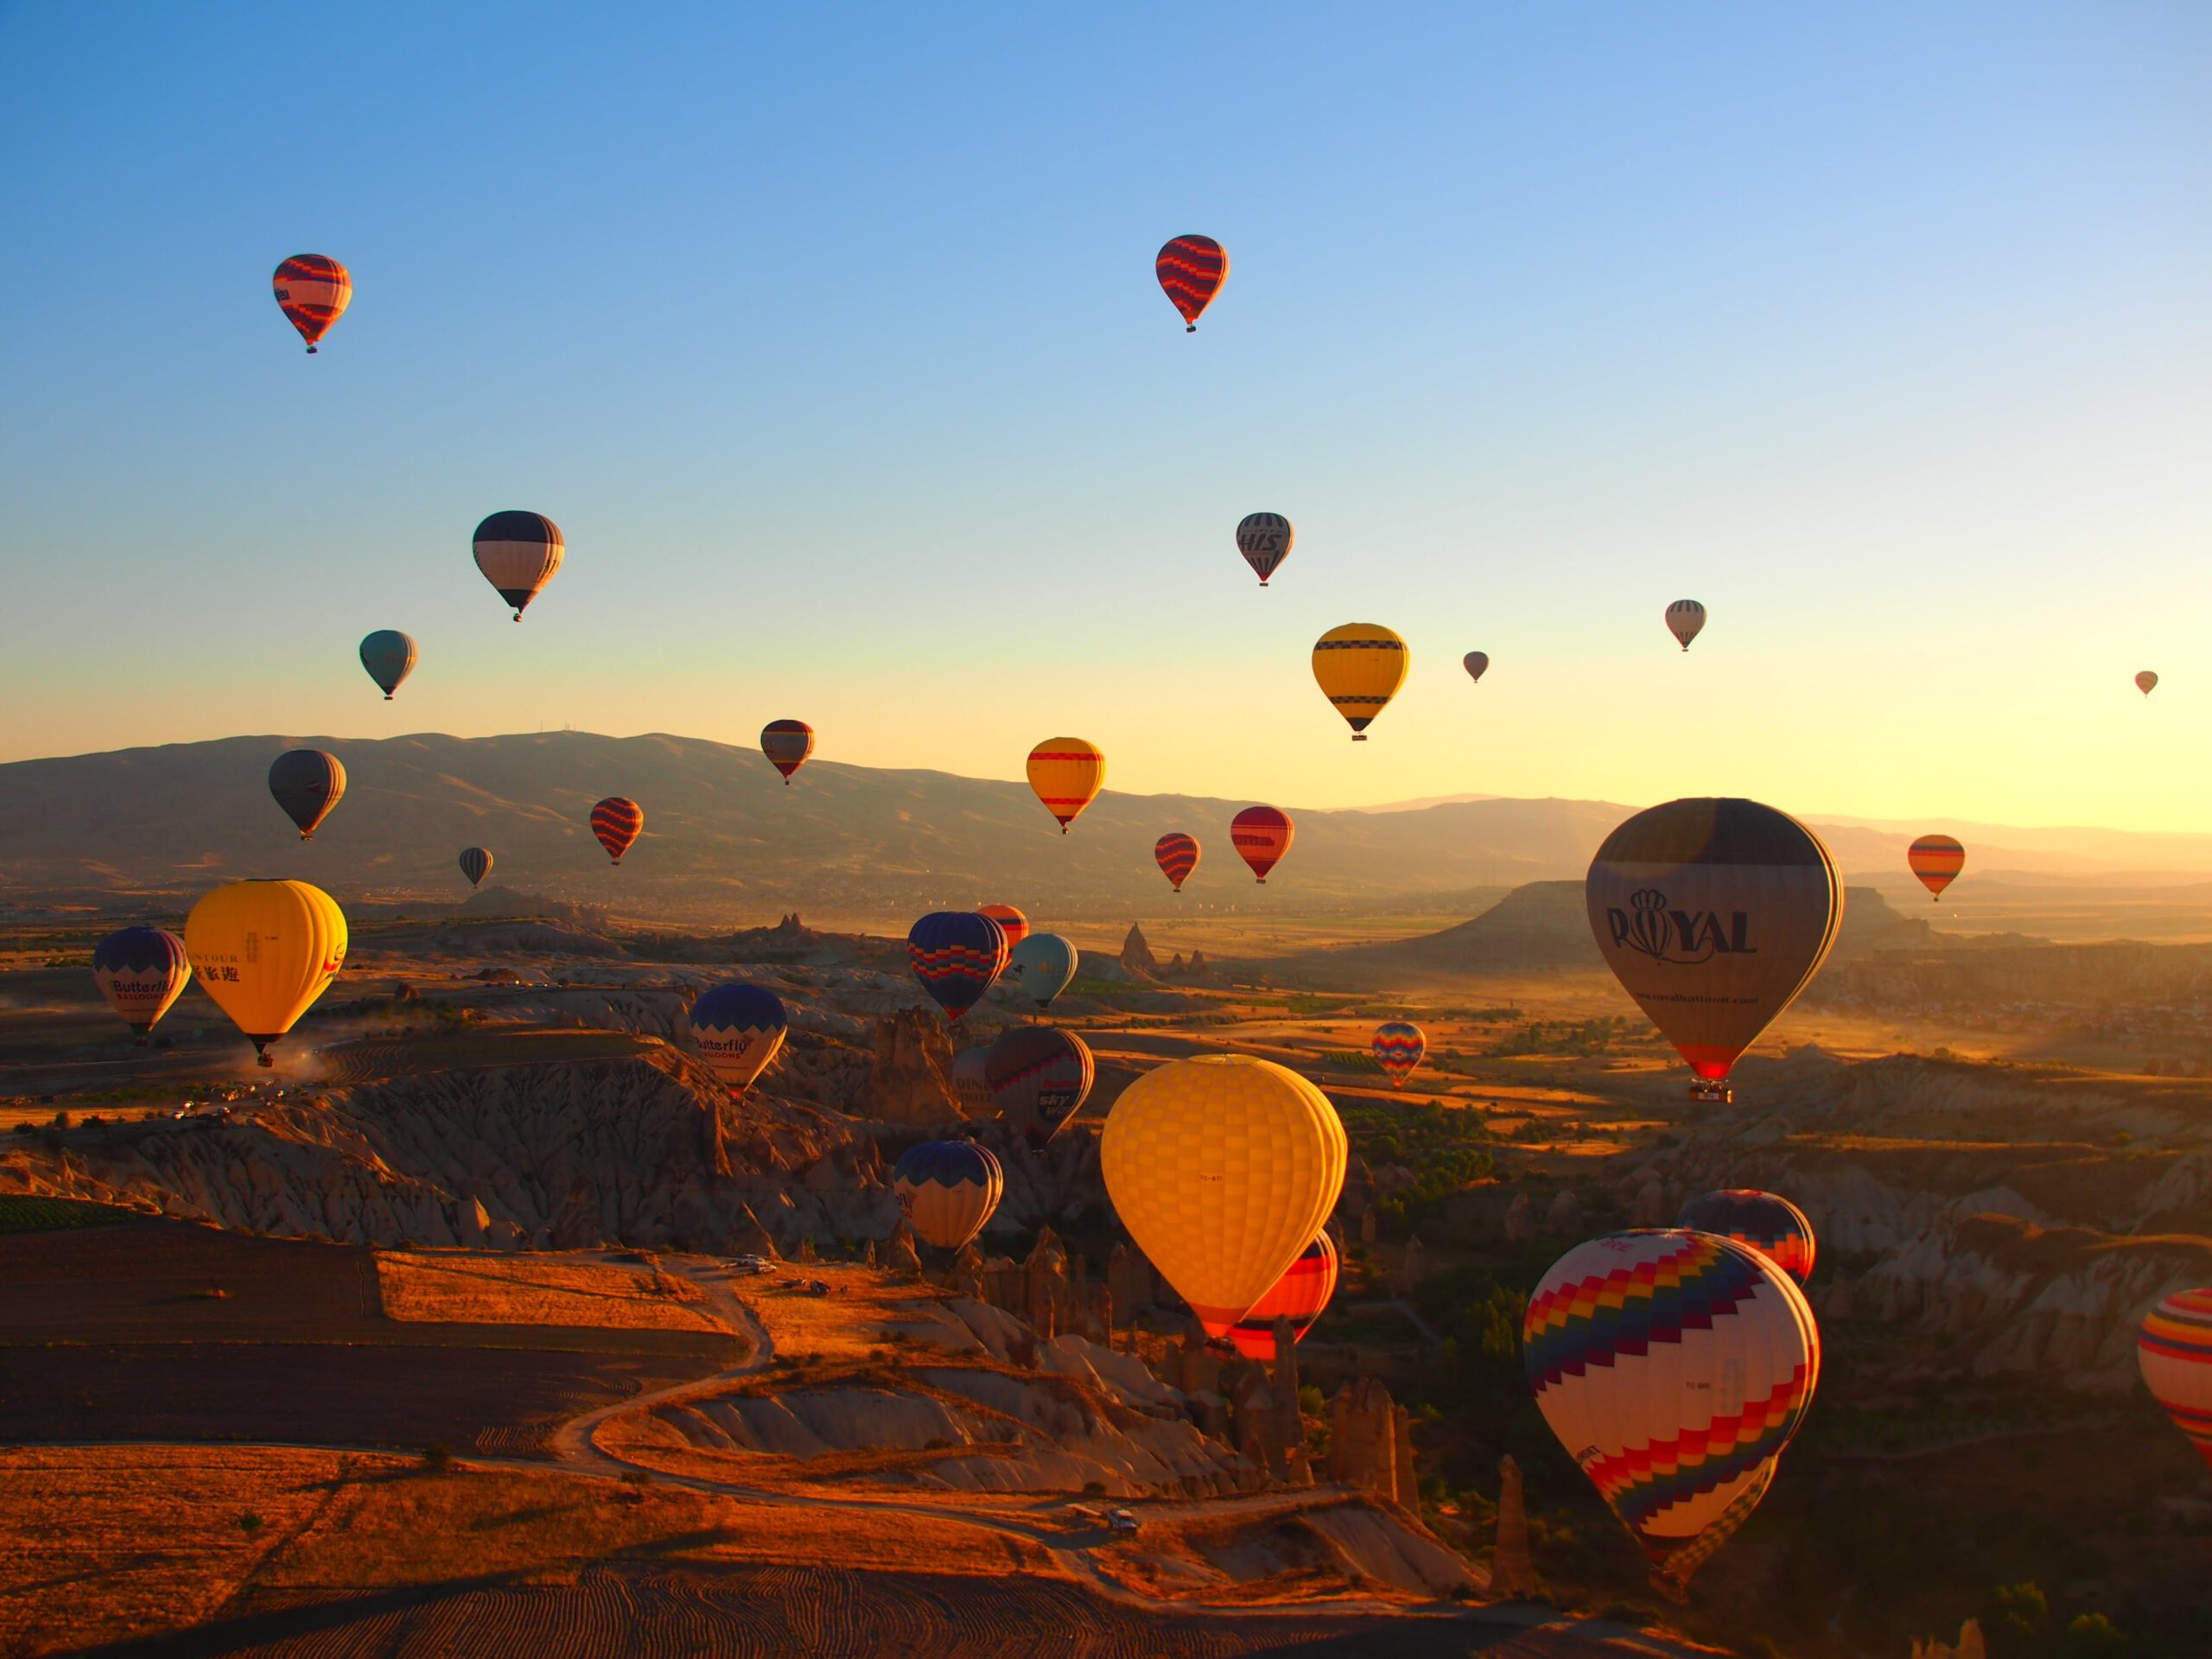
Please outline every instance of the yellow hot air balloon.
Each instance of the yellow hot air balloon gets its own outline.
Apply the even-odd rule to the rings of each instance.
[[[1324,1224],[1339,1197],[1348,1158],[1345,1131],[1332,1104],[1314,1084],[1279,1065],[1248,1056],[1222,1054],[1168,1062],[1138,1079],[1116,1100],[1101,1139],[1102,1169],[1111,1202],[1139,1247],[1189,1304],[1211,1336],[1220,1338],[1280,1280]]]
[[[320,997],[342,965],[348,944],[347,922],[337,904],[318,887],[298,880],[251,880],[217,888],[197,902],[185,925],[185,943],[191,966],[203,988],[254,1044],[264,1067],[273,1064],[266,1051]]]
[[[1389,628],[1373,624],[1352,623],[1331,629],[1315,644],[1311,662],[1317,683],[1352,728],[1353,741],[1365,741],[1365,728],[1398,692],[1409,669],[1409,652],[1403,639]]]
[[[1035,746],[1027,759],[1027,775],[1035,794],[1062,826],[1063,834],[1102,790],[1107,765],[1102,750],[1083,739],[1056,736]]]

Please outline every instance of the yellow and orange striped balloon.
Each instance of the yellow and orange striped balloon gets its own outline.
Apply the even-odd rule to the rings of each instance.
[[[1908,863],[1913,874],[1939,902],[1942,893],[1961,871],[1966,853],[1961,842],[1951,836],[1931,833],[1916,839],[1908,849]]]
[[[1365,728],[1383,709],[1402,685],[1409,668],[1409,652],[1404,639],[1391,629],[1376,624],[1353,623],[1331,629],[1316,643],[1312,654],[1313,672],[1321,690],[1351,728],[1354,741],[1365,741]]]
[[[1037,745],[1027,758],[1027,779],[1039,800],[1060,823],[1063,835],[1102,790],[1107,765],[1103,753],[1095,745],[1077,737],[1055,737]]]

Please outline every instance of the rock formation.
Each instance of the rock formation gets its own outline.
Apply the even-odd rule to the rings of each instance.
[[[1276,1357],[1272,1367],[1255,1362],[1243,1367],[1231,1397],[1238,1452],[1274,1482],[1300,1484],[1312,1484],[1312,1473],[1305,1446],[1306,1433],[1298,1402],[1299,1380],[1295,1343],[1287,1318],[1277,1318],[1274,1331]]]
[[[1120,967],[1130,979],[1141,982],[1152,982],[1158,977],[1159,967],[1139,925],[1133,924],[1118,957]]]
[[[1340,1389],[1331,1402],[1332,1432],[1326,1467],[1332,1481],[1358,1487],[1418,1513],[1418,1487],[1414,1478],[1408,1413],[1394,1402],[1386,1388],[1372,1376],[1362,1376]]]
[[[1978,1619],[1969,1618],[1961,1625],[1956,1645],[1947,1644],[1936,1638],[1915,1638],[1911,1643],[1910,1659],[1987,1659],[1985,1641]]]
[[[950,1082],[953,1054],[942,1020],[917,1008],[902,1008],[875,1020],[866,1114],[885,1122],[917,1126],[937,1126],[965,1118]]]
[[[1491,1595],[1499,1599],[1529,1599],[1535,1593],[1535,1583],[1529,1544],[1522,1475],[1516,1459],[1509,1454],[1499,1462],[1501,1482],[1491,1577]]]
[[[1408,1237],[1398,1271],[1394,1279],[1394,1286],[1402,1294],[1411,1294],[1427,1274],[1424,1247],[1417,1236]]]

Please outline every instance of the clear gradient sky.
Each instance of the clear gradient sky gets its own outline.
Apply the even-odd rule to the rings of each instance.
[[[1745,792],[1799,812],[2193,830],[2212,822],[2212,9],[2199,3],[1116,8],[1110,22],[1053,6],[81,5],[0,3],[0,528],[9,647],[0,658],[0,760],[238,734],[661,730],[747,743],[770,717],[811,720],[825,758],[1015,778],[1033,741],[1068,732],[1103,745],[1113,785],[1331,806],[1466,791],[1644,800]],[[1311,641],[1341,620],[1387,622],[1413,645],[1408,686],[1358,747],[1311,683]],[[567,532],[568,565],[519,628],[472,566],[470,530],[505,506],[544,511]],[[310,359],[271,302],[270,271],[293,251],[334,254],[354,273],[353,309]],[[1189,230],[1220,238],[1235,269],[1198,334],[1187,337],[1151,276],[1157,245]],[[1236,521],[1258,508],[1291,516],[1298,548],[1264,594],[1233,551]],[[353,658],[376,626],[412,632],[423,664],[388,706]],[[1660,620],[1686,594],[1713,619],[1687,658]],[[1495,666],[1471,689],[1458,659],[1478,646]]]

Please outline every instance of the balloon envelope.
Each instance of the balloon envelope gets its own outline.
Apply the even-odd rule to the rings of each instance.
[[[513,610],[515,621],[562,567],[566,547],[560,530],[550,518],[531,511],[509,510],[493,513],[479,524],[474,537],[474,558],[482,575]]]
[[[365,671],[384,692],[386,701],[391,700],[394,692],[412,671],[419,658],[416,642],[405,633],[389,629],[374,631],[364,638],[359,645],[359,658]]]
[[[1285,516],[1272,512],[1254,512],[1240,521],[1236,532],[1236,542],[1241,555],[1257,575],[1262,588],[1292,549],[1294,542],[1294,528]]]
[[[988,1116],[996,1110],[996,1102],[989,1084],[987,1070],[989,1046],[980,1045],[963,1050],[956,1056],[951,1070],[951,1082],[956,1098],[969,1116]]]
[[[2145,1385],[2208,1465],[2212,1466],[2212,1287],[2180,1290],[2164,1299],[2146,1316],[2139,1333],[2138,1362]]]
[[[998,923],[1010,951],[1014,950],[1030,935],[1031,925],[1025,913],[1013,906],[1001,904],[988,904],[978,907],[978,913],[988,917]]]
[[[1726,1237],[1756,1251],[1777,1265],[1801,1287],[1808,1281],[1815,1262],[1816,1245],[1813,1227],[1802,1211],[1785,1198],[1758,1190],[1725,1189],[1705,1193],[1688,1202],[1678,1218],[1679,1227]]]
[[[1966,853],[1961,842],[1947,835],[1932,834],[1916,838],[1908,849],[1908,865],[1919,881],[1937,899],[1961,871]]]
[[[487,849],[474,846],[463,849],[458,858],[459,867],[474,887],[480,885],[493,866],[494,857]]]
[[[1467,652],[1463,658],[1463,664],[1471,681],[1478,682],[1489,666],[1490,660],[1486,653],[1479,651]]]
[[[326,893],[297,880],[247,880],[217,888],[196,903],[187,921],[184,938],[191,965],[202,987],[255,1046],[262,1065],[272,1065],[266,1052],[323,993],[342,966],[348,945],[348,930],[343,913]]]
[[[1223,247],[1211,238],[1198,234],[1178,236],[1163,245],[1155,259],[1155,275],[1162,289],[1186,322],[1186,332],[1195,332],[1197,321],[1220,290],[1228,275],[1229,259]]]
[[[608,855],[616,866],[642,831],[643,812],[636,802],[626,798],[610,797],[595,803],[590,816],[590,825],[594,835]]]
[[[986,1075],[995,1103],[1008,1123],[1034,1149],[1041,1149],[1079,1109],[1095,1082],[1095,1062],[1091,1052],[1080,1037],[1052,1026],[1011,1027],[995,1041],[987,1053]]]
[[[1347,1137],[1333,1106],[1312,1082],[1272,1062],[1237,1054],[1170,1060],[1138,1078],[1116,1100],[1101,1138],[1101,1166],[1109,1197],[1120,1218],[1147,1256],[1187,1302],[1211,1336],[1220,1338],[1265,1294],[1321,1230],[1340,1192],[1346,1165]]]
[[[107,935],[93,949],[92,964],[94,978],[107,1001],[143,1043],[153,1028],[189,984],[191,971],[185,942],[172,931],[149,926],[130,926]]]
[[[267,778],[270,794],[299,830],[302,841],[308,840],[344,794],[347,784],[345,768],[334,755],[317,749],[294,749],[280,754],[272,763]]]
[[[702,993],[693,1004],[689,1020],[696,1048],[709,1068],[735,1100],[773,1060],[784,1043],[789,1023],[782,1000],[763,988],[738,981],[715,986]]]
[[[1574,1247],[1545,1274],[1529,1301],[1523,1329],[1525,1370],[1545,1420],[1653,1563],[1655,1583],[1677,1595],[1697,1567],[1738,1528],[1768,1489],[1779,1455],[1800,1427],[1818,1380],[1820,1341],[1809,1306],[1789,1276],[1758,1254],[1713,1235],[1669,1229],[1611,1234]]]
[[[1395,1088],[1400,1087],[1424,1058],[1426,1045],[1425,1034],[1418,1026],[1406,1021],[1388,1021],[1377,1027],[1370,1040],[1373,1057]]]
[[[991,918],[973,912],[939,912],[921,917],[909,931],[910,965],[922,986],[955,1022],[982,997],[1006,965],[1007,952],[1002,931]]]
[[[1331,1300],[1339,1275],[1339,1258],[1333,1241],[1325,1230],[1318,1235],[1274,1284],[1230,1331],[1230,1340],[1243,1357],[1270,1363],[1277,1356],[1274,1324],[1278,1316],[1289,1319],[1294,1343],[1302,1340]]]
[[[1080,957],[1076,947],[1062,935],[1049,933],[1032,933],[1010,951],[1006,973],[1018,982],[1021,995],[1030,998],[1040,1010],[1047,1007],[1074,978]]]
[[[1703,604],[1694,600],[1679,600],[1668,606],[1665,613],[1666,625],[1685,652],[1705,625],[1707,614]]]
[[[1040,801],[1061,825],[1064,832],[1100,792],[1105,774],[1105,759],[1102,751],[1085,740],[1058,736],[1037,745],[1027,759],[1027,779]]]
[[[1155,845],[1155,860],[1162,872],[1171,882],[1173,891],[1179,893],[1183,885],[1199,862],[1201,853],[1200,844],[1195,837],[1182,832],[1172,832],[1160,837]]]
[[[997,1206],[1003,1192],[1003,1173],[994,1154],[972,1141],[941,1141],[919,1143],[902,1155],[894,1167],[893,1185],[897,1201],[917,1236],[927,1243],[957,1252],[976,1235]]]
[[[762,731],[760,741],[763,752],[788,784],[791,776],[811,755],[815,744],[815,732],[806,722],[793,719],[780,719],[771,721]]]
[[[1353,623],[1330,629],[1315,645],[1311,660],[1316,683],[1352,729],[1354,741],[1364,741],[1366,728],[1384,709],[1402,684],[1409,668],[1409,652],[1404,640],[1391,629],[1376,624]]]
[[[318,352],[320,340],[349,306],[352,289],[349,273],[340,263],[326,256],[302,253],[285,258],[276,270],[273,279],[274,295],[282,310],[306,342],[308,353]]]
[[[2154,671],[2144,671],[2135,674],[2134,682],[2139,691],[2147,697],[2159,682],[2159,676]]]
[[[1268,874],[1289,850],[1294,836],[1294,825],[1287,814],[1273,806],[1259,805],[1241,810],[1231,822],[1232,846],[1255,874],[1257,881],[1264,885]]]
[[[1637,814],[1616,828],[1601,846],[1585,880],[1587,917],[1602,956],[1630,995],[1703,1080],[1723,1079],[1737,1058],[1791,1002],[1823,963],[1842,919],[1843,887],[1828,850],[1808,829],[1777,810],[1745,799],[1677,800]]]

